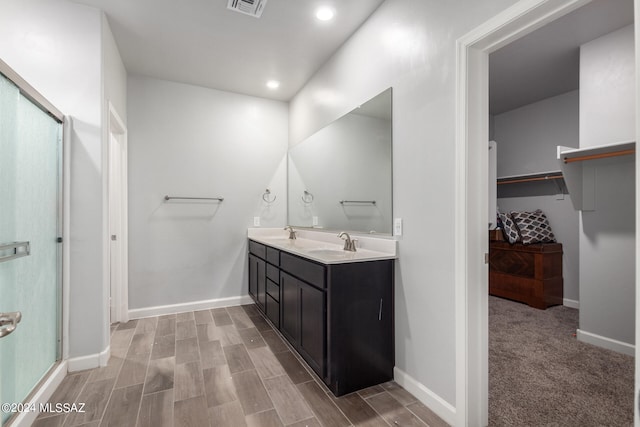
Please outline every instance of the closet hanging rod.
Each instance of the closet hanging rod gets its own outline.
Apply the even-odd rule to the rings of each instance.
[[[184,200],[214,200],[222,202],[225,199],[222,197],[189,197],[175,196],[171,196],[165,195],[164,200],[167,201],[175,199]]]
[[[339,203],[343,205],[346,204],[369,204],[376,205],[376,201],[374,200],[369,201],[349,200],[340,200]]]
[[[631,155],[635,153],[635,149],[627,149],[629,150],[624,150],[605,153],[589,155],[574,157],[571,158],[567,157],[564,158],[564,164],[570,163],[589,160],[593,160],[597,159],[614,157],[627,155]]]
[[[498,185],[507,184],[521,183],[528,182],[541,181],[550,180],[563,179],[563,175],[556,175],[552,176],[535,177],[527,178],[523,178],[509,179],[502,181],[498,181],[497,183]]]

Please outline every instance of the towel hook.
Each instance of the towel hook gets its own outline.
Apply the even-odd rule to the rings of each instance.
[[[273,197],[274,198],[270,199],[269,198],[271,194],[270,189],[267,188],[264,193],[262,197],[265,202],[271,204],[269,203],[273,203],[276,200],[277,196],[273,195]]]
[[[310,204],[313,202],[314,198],[313,194],[312,194],[306,190],[304,190],[304,194],[301,198],[304,203],[306,204]]]

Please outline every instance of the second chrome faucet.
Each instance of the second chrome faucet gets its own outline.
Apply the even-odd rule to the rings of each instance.
[[[293,240],[297,238],[296,233],[292,226],[289,225],[285,227],[284,230],[289,230],[289,239],[291,239]]]
[[[344,249],[345,251],[356,252],[356,245],[357,239],[352,239],[348,233],[346,232],[342,232],[340,233],[339,233],[338,237],[342,238],[345,240]]]

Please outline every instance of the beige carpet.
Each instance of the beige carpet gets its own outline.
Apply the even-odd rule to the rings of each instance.
[[[574,335],[578,325],[578,310],[558,306],[543,310],[533,309],[524,304],[489,296],[489,426],[551,426],[566,427],[615,426],[633,426],[634,358],[577,341]]]

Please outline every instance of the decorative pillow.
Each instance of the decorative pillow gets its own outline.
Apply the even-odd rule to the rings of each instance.
[[[523,244],[546,243],[555,243],[556,240],[549,223],[544,213],[540,210],[536,210],[535,212],[511,212],[511,215],[518,229],[519,229]]]
[[[504,236],[505,236],[511,245],[520,241],[521,241],[521,236],[517,226],[516,225],[510,214],[499,213],[499,217],[502,223],[502,228]]]

